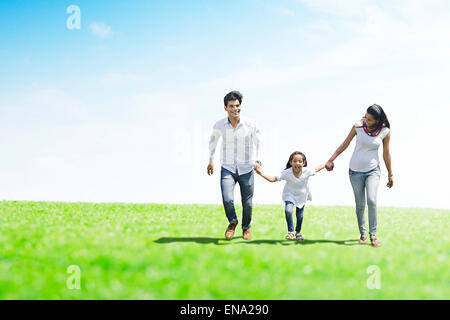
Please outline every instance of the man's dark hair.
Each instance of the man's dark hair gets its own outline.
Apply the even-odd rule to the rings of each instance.
[[[229,101],[238,100],[240,104],[241,102],[242,104],[243,95],[238,91],[233,91],[229,93],[224,97],[224,105],[227,106],[228,102]]]

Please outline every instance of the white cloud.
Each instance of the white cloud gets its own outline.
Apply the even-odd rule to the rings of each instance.
[[[113,34],[111,26],[109,26],[101,22],[93,22],[89,27],[89,28],[93,35],[94,35],[101,38],[108,38],[112,36]]]
[[[188,98],[184,99],[181,95],[180,91],[175,90],[172,92],[142,92],[126,99],[125,103],[124,103],[131,116],[138,122],[155,123],[166,123],[170,122],[175,123],[184,119],[188,114],[189,110],[192,110],[195,102]]]
[[[332,26],[327,22],[322,20],[322,21],[320,20],[316,21],[315,21],[307,26],[310,31],[315,31],[324,32],[329,33],[327,32],[332,32],[333,30]]]
[[[15,99],[8,99],[1,105],[2,113],[6,115],[10,122],[16,120],[20,122],[26,121],[31,121],[37,125],[45,125],[53,122],[56,123],[77,121],[83,119],[86,115],[88,111],[88,106],[80,97],[74,96],[67,92],[58,88],[44,87],[38,84],[34,84],[22,91],[20,97]]]
[[[408,16],[398,17],[399,8],[386,9],[373,5],[362,6],[369,1],[333,1],[318,1],[316,5],[321,8],[327,4],[338,7],[347,12],[359,11],[364,19],[354,20],[348,19],[345,26],[349,35],[349,39],[323,49],[313,56],[285,66],[273,65],[270,60],[255,64],[250,64],[247,68],[228,75],[222,78],[212,80],[203,85],[212,88],[235,86],[246,86],[250,88],[267,88],[347,73],[358,68],[370,68],[391,64],[397,68],[403,67],[412,72],[419,65],[437,65],[450,62],[450,39],[448,35],[450,16],[450,11],[444,16],[437,20],[430,16],[422,17],[418,7],[415,11],[407,10]],[[305,25],[301,28],[286,30],[292,32],[292,41],[296,41],[299,36],[308,34],[310,39],[317,38],[325,42],[328,32],[330,37],[336,35],[331,24],[322,20],[317,20]],[[313,5],[316,1],[304,1]],[[396,78],[401,78],[402,74],[397,74]],[[352,3],[347,9],[346,3]],[[422,3],[429,10],[429,6]]]
[[[108,72],[101,77],[99,81],[100,85],[104,87],[113,87],[129,85],[138,84],[142,82],[143,80],[141,77],[134,74],[129,73],[109,72]]]
[[[428,141],[445,135],[444,128],[434,126],[436,117],[443,119],[450,117],[450,111],[446,105],[450,98],[446,85],[450,82],[450,39],[447,34],[450,29],[450,10],[445,10],[441,1],[415,3],[415,10],[397,6],[364,5],[369,1],[358,1],[347,8],[344,2],[319,1],[317,5],[328,3],[339,7],[338,13],[349,17],[343,22],[329,21],[346,27],[348,38],[322,49],[315,55],[281,67],[266,58],[244,69],[203,84],[202,88],[207,91],[227,87],[244,88],[255,96],[253,103],[258,106],[252,115],[268,120],[263,121],[264,129],[272,128],[277,119],[287,113],[291,119],[298,113],[298,119],[311,119],[311,123],[304,123],[295,130],[279,128],[280,139],[278,147],[282,154],[287,154],[297,147],[311,153],[312,161],[325,161],[342,141],[355,117],[361,116],[368,105],[378,103],[385,107],[393,127],[391,152],[397,185],[391,190],[385,189],[385,175],[380,183],[380,205],[432,207],[450,208],[450,202],[441,194],[445,187],[441,182],[450,179],[446,171],[428,179],[426,197],[416,187],[416,176],[409,174],[417,169],[417,165],[411,159],[414,153],[426,155],[427,160],[424,166],[439,167],[439,161],[450,157],[449,148],[434,148]],[[338,160],[340,169],[331,175],[323,174],[313,183],[315,192],[315,204],[353,204],[352,193],[334,192],[343,188],[348,179],[343,168],[347,166],[352,150],[352,145]],[[277,203],[279,196],[274,188],[261,183],[255,196],[256,203]],[[277,174],[279,155],[269,153],[267,158],[263,159],[270,173]],[[311,27],[316,22],[310,22],[309,29],[312,34],[327,31]],[[299,36],[297,31],[292,33],[293,41]],[[276,113],[271,110],[266,105],[276,106]],[[301,130],[301,134],[295,141],[294,135]],[[430,13],[435,10],[440,11],[435,17]],[[319,9],[330,11],[329,7]],[[358,14],[358,19],[350,18]],[[402,2],[407,7],[409,2]],[[422,7],[426,13],[422,15]]]
[[[300,3],[315,9],[329,14],[343,16],[356,16],[361,14],[364,12],[364,8],[369,4],[369,0],[296,0]]]
[[[292,16],[296,15],[295,14],[295,11],[291,9],[285,8],[274,8],[275,12],[281,15]]]

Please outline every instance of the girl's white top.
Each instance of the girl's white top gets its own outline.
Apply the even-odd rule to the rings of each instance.
[[[390,131],[390,129],[386,127],[383,127],[380,133],[375,137],[370,136],[366,133],[362,127],[362,120],[355,123],[356,135],[356,143],[354,151],[350,161],[350,169],[357,172],[367,172],[372,170],[379,166],[379,159],[378,150],[384,139]]]
[[[313,200],[309,189],[308,182],[309,176],[314,176],[316,173],[314,169],[303,168],[300,178],[295,178],[292,167],[287,169],[283,170],[279,177],[276,177],[278,181],[285,180],[286,184],[283,190],[282,199],[284,202],[287,201],[293,202],[296,207],[301,208],[305,205],[307,200]]]

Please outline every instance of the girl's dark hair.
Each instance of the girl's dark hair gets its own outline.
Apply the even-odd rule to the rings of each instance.
[[[378,122],[376,130],[378,130],[384,127],[390,128],[390,124],[386,115],[382,107],[376,104],[374,104],[367,109],[367,113],[372,115],[377,122],[378,120]]]
[[[242,104],[243,95],[238,91],[233,91],[229,93],[224,97],[224,105],[227,106],[228,101],[238,100],[240,104],[241,102]]]
[[[307,161],[306,157],[302,152],[296,151],[291,154],[287,163],[286,166],[285,170],[288,169],[292,167],[291,164],[290,164],[293,159],[295,155],[301,155],[303,158],[304,166],[302,167],[307,167]]]

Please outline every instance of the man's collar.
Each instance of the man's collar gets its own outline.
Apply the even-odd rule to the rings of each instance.
[[[227,121],[231,126],[232,124],[230,120],[228,116],[227,119]],[[238,123],[237,121],[237,127],[241,122],[241,118],[240,116]]]

